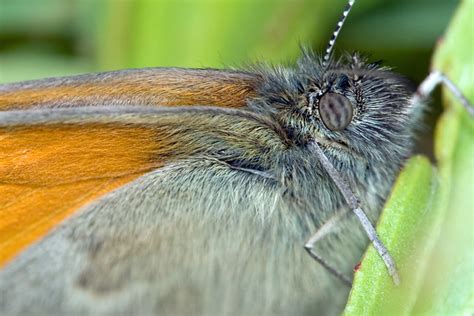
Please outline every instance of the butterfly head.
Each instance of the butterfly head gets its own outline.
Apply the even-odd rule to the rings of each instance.
[[[349,152],[368,159],[384,159],[388,156],[401,157],[408,155],[413,137],[413,127],[415,112],[409,100],[414,90],[412,84],[406,79],[375,63],[369,63],[358,54],[351,54],[337,60],[330,59],[328,62],[305,50],[295,69],[277,68],[262,74],[264,82],[260,88],[259,96],[252,104],[268,109],[296,144],[303,145],[313,139],[330,150]]]

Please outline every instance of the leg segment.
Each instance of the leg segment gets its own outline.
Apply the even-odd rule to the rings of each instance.
[[[359,201],[351,190],[348,184],[341,176],[328,159],[317,142],[313,141],[308,145],[312,146],[320,161],[327,172],[339,189],[348,205],[358,218],[368,237],[384,262],[391,277],[397,286],[400,282],[400,281],[395,262],[390,254],[388,250],[378,236],[374,227],[363,210],[361,209]]]
[[[430,73],[423,81],[419,86],[417,90],[413,96],[411,100],[412,104],[417,104],[423,102],[432,92],[439,84],[444,84],[453,94],[461,103],[470,115],[470,116],[474,118],[474,108],[473,106],[462,93],[458,87],[448,78],[444,74],[440,72],[435,70]]]
[[[330,218],[327,222],[323,224],[313,236],[305,243],[304,247],[311,257],[319,263],[332,274],[338,278],[344,283],[350,287],[352,284],[351,279],[349,278],[332,266],[316,253],[314,249],[315,244],[325,236],[327,235],[337,227],[337,224],[342,217],[348,213],[346,210],[338,212]]]

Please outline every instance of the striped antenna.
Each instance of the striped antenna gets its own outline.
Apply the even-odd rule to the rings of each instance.
[[[346,19],[348,15],[351,10],[355,0],[349,0],[344,10],[342,15],[339,20],[331,38],[326,49],[323,61],[323,65],[324,69],[326,67],[330,57],[335,44],[337,38]]]

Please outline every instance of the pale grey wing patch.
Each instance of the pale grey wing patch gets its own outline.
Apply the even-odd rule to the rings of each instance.
[[[212,161],[196,160],[163,168],[145,175],[132,183],[107,195],[68,220],[43,240],[26,251],[0,272],[0,311],[4,314],[27,314],[33,311],[38,314],[158,314],[162,315],[195,314],[217,315],[228,314],[303,314],[317,311],[333,311],[341,308],[348,291],[334,280],[304,252],[302,246],[310,232],[295,224],[294,216],[301,210],[294,210],[285,198],[279,183],[271,179],[217,165]],[[273,212],[263,220],[260,214],[266,214],[270,205],[274,207]]]

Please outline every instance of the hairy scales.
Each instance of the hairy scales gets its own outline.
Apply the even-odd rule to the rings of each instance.
[[[315,227],[311,214],[328,202],[314,196],[300,196],[298,200],[285,193],[285,187],[271,179],[266,179],[240,171],[236,171],[204,159],[188,161],[152,172],[124,188],[120,189],[88,207],[27,252],[0,273],[2,287],[1,310],[14,313],[27,312],[33,305],[42,313],[74,313],[81,314],[90,312],[184,314],[192,311],[198,314],[220,315],[224,313],[247,314],[303,314],[315,310],[340,308],[348,291],[311,260],[302,249],[303,242]],[[330,248],[322,245],[321,252],[344,263],[344,269],[347,273],[356,262],[364,243],[363,234],[353,234],[358,228],[357,223],[352,222],[340,240],[333,240]],[[318,174],[305,173],[305,183],[318,187]],[[344,251],[345,258],[328,253],[337,249],[334,242],[349,251]],[[356,236],[362,239],[354,244],[349,243]],[[34,283],[37,290],[23,288]]]
[[[60,121],[66,124],[85,124],[90,121],[149,126],[156,132],[157,140],[166,140],[167,165],[149,173],[87,206],[40,242],[30,248],[0,272],[0,310],[15,314],[30,311],[32,306],[44,314],[57,313],[80,314],[88,312],[163,314],[253,315],[336,313],[342,309],[348,290],[309,257],[302,247],[313,232],[346,204],[307,143],[311,140],[318,141],[335,168],[342,174],[360,199],[365,211],[375,220],[397,172],[410,152],[413,123],[417,119],[407,102],[410,91],[405,82],[385,69],[365,64],[356,56],[351,56],[349,63],[331,62],[325,70],[314,56],[304,56],[297,69],[255,69],[261,81],[256,97],[249,98],[244,109],[194,108],[143,114],[138,107],[128,114],[108,108],[108,115],[85,113],[96,109],[74,109]],[[349,215],[336,233],[317,246],[317,251],[341,271],[349,275],[366,245],[366,238],[355,219]],[[354,119],[345,130],[334,132],[326,130],[316,115],[317,109],[308,96],[315,92],[341,94],[354,104]],[[39,125],[55,119],[47,117]]]
[[[161,106],[165,105],[176,106],[198,104],[225,107],[238,107],[245,106],[245,100],[253,91],[253,86],[258,79],[254,74],[238,71],[228,71],[224,72],[211,69],[152,68],[141,68],[59,78],[51,78],[10,84],[0,85],[0,110],[38,108],[53,108],[81,106],[127,105],[131,106],[140,105]]]

